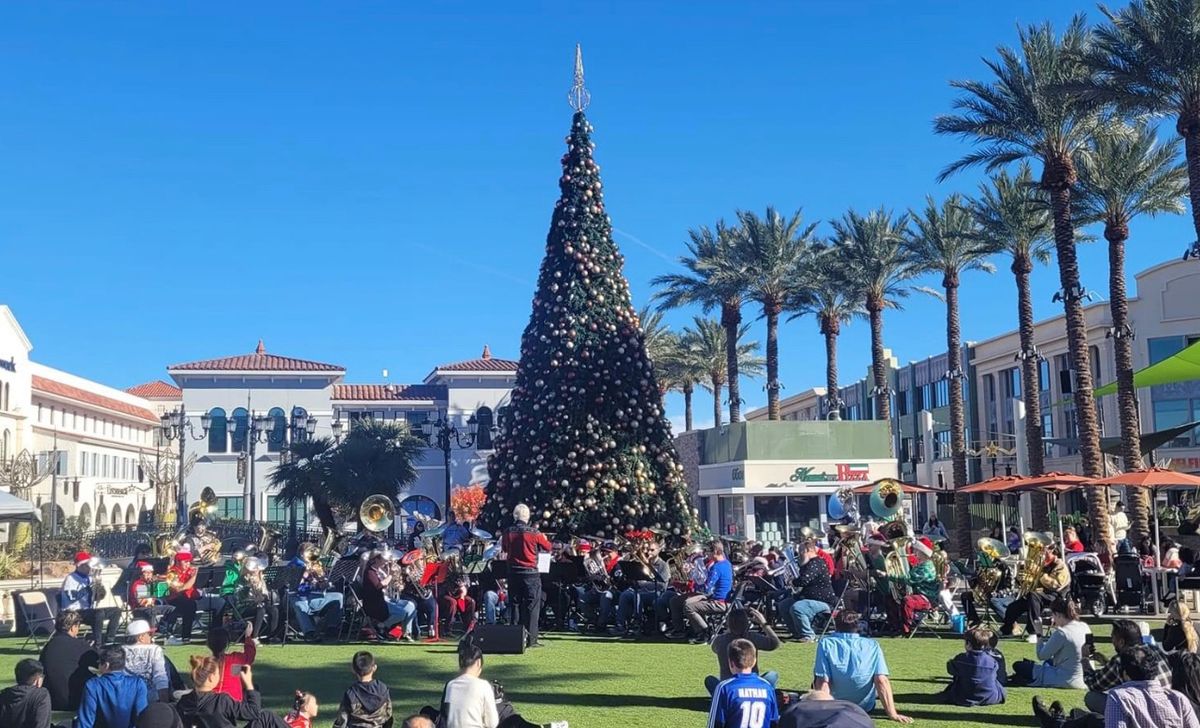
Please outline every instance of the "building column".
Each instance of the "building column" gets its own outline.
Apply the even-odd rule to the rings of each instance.
[[[744,524],[744,530],[743,535],[748,539],[752,539],[757,533],[757,521],[754,502],[754,496],[750,495],[743,496]]]
[[[1015,440],[1016,462],[1015,474],[1030,474],[1028,444],[1024,436],[1025,428],[1026,409],[1023,400],[1013,399],[1013,407]]]

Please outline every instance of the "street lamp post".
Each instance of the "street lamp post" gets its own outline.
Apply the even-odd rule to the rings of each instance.
[[[248,426],[249,432],[245,433],[245,448],[239,457],[246,457],[246,465],[243,475],[244,518],[249,522],[257,522],[257,485],[255,477],[255,456],[257,443],[274,443],[280,445],[280,458],[282,462],[285,458],[289,442],[297,442],[306,439],[315,432],[317,419],[308,415],[305,411],[294,407],[287,428],[276,429],[274,417],[269,414],[250,412],[240,428],[236,419],[230,428],[235,435]],[[293,529],[295,516],[293,508]]]
[[[280,465],[290,462],[292,456],[289,449],[291,444],[307,441],[315,432],[317,419],[308,415],[306,411],[301,408],[293,408],[288,429],[288,441],[280,450]],[[298,516],[297,511],[297,504],[294,500],[289,510],[289,539],[295,542]]]
[[[452,444],[456,444],[461,449],[470,448],[476,443],[478,434],[478,421],[473,414],[467,420],[467,430],[465,434],[441,412],[431,413],[422,425],[422,430],[430,439],[430,445],[442,451],[444,459],[445,491],[444,495],[445,499],[443,518],[447,517],[451,501],[451,454]]]
[[[185,432],[194,440],[203,440],[208,434],[211,424],[211,415],[206,412],[200,416],[201,428],[201,435],[196,435],[193,424],[187,415],[183,403],[177,410],[166,412],[160,417],[160,433],[165,442],[178,441],[177,494],[177,525],[183,525],[187,522],[188,504],[184,481],[185,475],[185,444],[188,438]]]

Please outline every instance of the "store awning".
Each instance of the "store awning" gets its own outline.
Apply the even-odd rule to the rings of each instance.
[[[1196,380],[1200,380],[1200,340],[1179,352],[1165,359],[1134,373],[1134,387],[1139,388]],[[1094,390],[1094,395],[1098,397],[1117,392],[1117,382],[1112,382]]]
[[[40,514],[33,504],[23,500],[8,492],[0,492],[0,522],[29,522],[40,520]]]
[[[1146,453],[1156,450],[1174,439],[1191,431],[1200,425],[1200,421],[1194,421],[1177,426],[1154,432],[1140,434],[1141,448],[1142,452]],[[1101,438],[1101,450],[1108,454],[1119,454],[1121,445],[1121,438],[1117,436]],[[1077,449],[1079,448],[1079,438],[1044,438],[1043,443]]]

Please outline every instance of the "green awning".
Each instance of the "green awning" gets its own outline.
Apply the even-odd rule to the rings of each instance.
[[[1157,363],[1134,373],[1134,386],[1138,388],[1196,380],[1200,380],[1200,340],[1179,352]],[[1094,390],[1094,395],[1098,397],[1115,393],[1118,389],[1115,381]]]

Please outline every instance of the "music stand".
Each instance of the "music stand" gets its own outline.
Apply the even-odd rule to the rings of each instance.
[[[151,564],[154,570],[154,574],[160,576],[165,575],[169,569],[170,559],[166,557],[160,557],[145,559],[147,563]]]
[[[286,645],[288,633],[290,626],[290,595],[296,592],[303,577],[304,567],[296,564],[280,564],[267,567],[263,573],[263,579],[269,593],[278,593],[280,597],[280,608],[286,610],[282,617],[285,621],[281,645]]]
[[[507,560],[502,560],[498,559],[492,561],[489,566],[492,576],[496,579],[506,579],[508,576],[508,564]],[[554,563],[551,566],[551,574],[554,574]]]
[[[222,597],[222,605],[229,604],[236,614],[236,608],[231,603],[230,595],[221,594],[225,576],[225,565],[208,565],[197,568],[197,575],[193,589],[204,593],[208,606],[208,624],[210,628],[215,622],[214,615],[222,610],[213,608],[213,600],[208,592],[215,591]]]
[[[346,585],[355,581],[358,572],[363,562],[359,557],[344,557],[337,560],[328,571],[327,580],[330,588],[336,591],[344,591]]]
[[[626,588],[636,588],[638,581],[654,581],[654,575],[648,566],[643,562],[636,560],[625,560],[623,559],[619,561],[614,569],[614,574],[618,569],[621,572],[620,587],[622,591]]]

